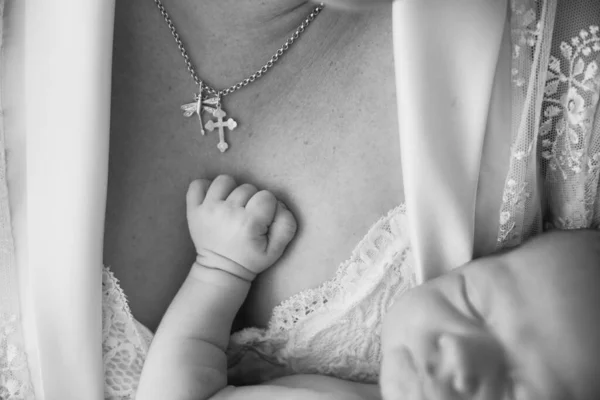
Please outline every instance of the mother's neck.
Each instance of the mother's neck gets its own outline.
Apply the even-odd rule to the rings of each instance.
[[[296,29],[317,4],[305,0],[162,0],[191,57],[194,61],[201,77],[215,86],[220,87],[244,78],[268,61],[275,52]]]
[[[163,0],[164,4],[173,11],[177,9],[185,12],[189,19],[199,22],[216,31],[223,32],[262,28],[272,28],[271,22],[275,22],[278,18],[302,9],[309,10],[316,5],[307,0],[188,0]]]

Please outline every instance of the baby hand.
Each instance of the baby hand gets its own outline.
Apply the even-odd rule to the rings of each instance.
[[[250,281],[273,264],[283,253],[286,247],[295,235],[297,225],[292,213],[268,191],[259,191],[253,185],[245,184],[238,186],[232,176],[222,175],[211,181],[203,179],[192,181],[187,194],[187,216],[190,233],[198,254],[197,261],[202,266],[224,270],[245,280]]]

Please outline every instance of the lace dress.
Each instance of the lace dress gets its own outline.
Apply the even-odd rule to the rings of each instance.
[[[414,272],[407,232],[407,221],[404,206],[399,206],[375,223],[353,252],[351,257],[338,268],[335,277],[316,288],[301,292],[282,303],[274,309],[267,329],[248,328],[232,335],[228,351],[229,382],[236,385],[256,384],[283,376],[302,373],[328,375],[350,380],[373,383],[377,381],[381,357],[380,332],[383,317],[397,296],[414,285]],[[107,397],[117,399],[130,394],[138,379],[152,335],[131,316],[124,295],[111,272],[105,269],[104,280],[104,344]]]

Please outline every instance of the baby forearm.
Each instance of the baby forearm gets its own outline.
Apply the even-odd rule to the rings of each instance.
[[[251,185],[238,186],[231,177],[222,175],[211,181],[202,178],[191,183],[186,198],[188,223],[197,254],[197,259],[185,282],[170,306],[153,341],[143,369],[137,396],[138,400],[164,399],[177,400],[191,399],[198,400],[213,398],[225,399],[242,392],[232,387],[227,387],[227,367],[226,350],[233,321],[249,290],[251,280],[275,263],[295,234],[296,223],[292,213],[268,191],[260,191]]]
[[[195,263],[160,324],[157,334],[173,337],[207,341],[224,350],[227,346],[232,323],[247,295],[250,287],[250,282],[219,269],[208,268]]]
[[[138,392],[137,400],[158,399],[206,399],[225,387],[227,383],[227,365],[225,352],[228,342],[232,323],[248,292],[250,283],[221,270],[211,269],[195,264],[164,317],[152,343],[142,375]]]

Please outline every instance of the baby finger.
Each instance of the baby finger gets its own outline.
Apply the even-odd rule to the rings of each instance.
[[[231,204],[238,207],[245,207],[250,199],[259,191],[254,185],[248,184],[244,184],[239,186],[228,196],[226,201]]]
[[[250,199],[245,207],[248,213],[257,218],[258,222],[266,227],[268,227],[272,223],[275,216],[277,205],[277,200],[271,192],[264,190],[257,193]]]
[[[199,179],[191,182],[188,189],[186,196],[186,201],[188,212],[202,204],[206,196],[207,191],[211,183],[208,179]]]
[[[222,201],[226,199],[232,191],[236,188],[237,184],[233,177],[226,175],[220,175],[213,180],[210,186],[206,195],[206,200],[215,201]]]
[[[297,230],[297,223],[293,215],[283,203],[278,201],[275,216],[272,223],[269,228],[268,235],[268,243],[267,252],[271,254],[277,254],[279,257],[294,237]]]

